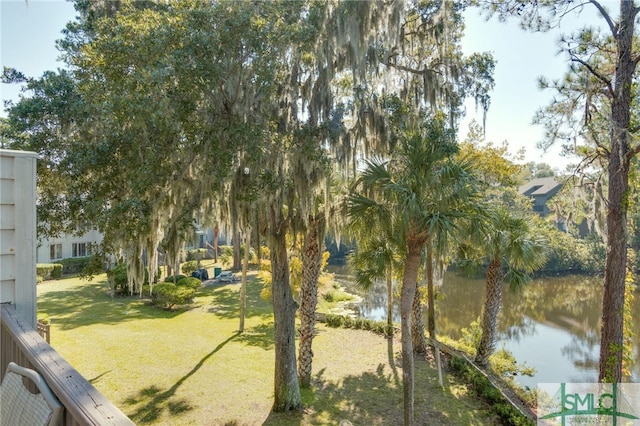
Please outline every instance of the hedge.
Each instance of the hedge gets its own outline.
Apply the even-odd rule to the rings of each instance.
[[[59,263],[38,263],[36,266],[36,273],[38,277],[42,277],[43,280],[59,279],[62,275],[63,269],[63,265]]]
[[[469,365],[464,359],[458,356],[452,356],[449,361],[449,366],[452,372],[457,376],[462,378],[473,387],[472,388],[477,395],[491,405],[492,412],[499,416],[504,424],[519,426],[534,426],[535,422],[527,417],[504,398],[500,391],[482,374]]]
[[[91,263],[92,259],[89,255],[88,257],[82,257],[68,258],[62,259],[58,262],[63,266],[62,273],[65,274],[73,274],[82,272],[85,267],[86,266]]]

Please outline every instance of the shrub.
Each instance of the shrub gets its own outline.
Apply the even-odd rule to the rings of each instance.
[[[460,346],[457,347],[474,356],[475,356],[476,352],[481,340],[482,334],[482,328],[480,325],[479,319],[474,320],[467,329],[466,327],[461,329],[462,338],[460,340]]]
[[[269,304],[272,300],[272,275],[270,269],[270,263],[266,263],[262,265],[259,272],[258,271],[258,276],[262,282],[263,286],[260,293],[260,298]]]
[[[79,272],[79,277],[84,280],[91,281],[96,275],[100,274],[105,271],[105,267],[109,262],[107,258],[101,253],[94,253],[92,256],[88,257],[82,268]]]
[[[161,283],[154,286],[154,291],[152,295],[152,302],[154,305],[162,307],[166,309],[170,309],[174,306],[187,304],[193,302],[193,298],[195,295],[195,290],[187,286],[178,286],[172,283]]]
[[[325,301],[330,302],[334,302],[334,296],[333,291],[330,291],[323,294],[322,293],[322,297]]]
[[[463,378],[466,382],[471,384],[476,394],[485,400],[489,403],[493,412],[500,417],[504,424],[520,426],[527,426],[536,424],[532,420],[523,415],[518,409],[511,405],[486,377],[468,364],[463,358],[456,356],[451,356],[449,363],[451,371],[459,377]]]
[[[202,281],[200,279],[193,277],[186,277],[181,279],[175,284],[179,287],[186,287],[191,288],[195,290],[199,289],[202,285]]]
[[[54,264],[44,264],[38,263],[36,266],[36,274],[39,279],[40,277],[44,280],[50,279],[51,273],[53,270]]]
[[[352,300],[354,297],[346,293],[340,289],[331,289],[321,295],[323,299],[328,302],[338,302]]]
[[[37,314],[37,321],[42,323],[43,324],[49,324],[51,323],[49,315],[45,313],[39,312]]]
[[[327,314],[325,317],[325,325],[335,328],[351,328],[371,331],[377,334],[384,335],[389,335],[393,334],[393,330],[387,330],[387,326],[386,322],[373,320],[362,318],[354,318],[347,316],[332,314]]]
[[[63,272],[63,268],[61,264],[57,263],[53,265],[55,266],[54,267],[53,270],[51,274],[51,278],[54,279],[58,279],[62,277]]]
[[[338,328],[342,326],[342,316],[333,314],[327,314],[325,318],[325,321],[327,325],[331,327]]]
[[[223,245],[225,246],[219,246],[220,254],[219,258],[222,263],[227,263],[225,264],[233,263],[233,257],[234,255],[233,250],[233,246],[227,245]]]
[[[107,272],[107,276],[112,288],[113,293],[117,295],[124,295],[128,293],[128,288],[127,269],[125,263],[118,263],[113,269]]]
[[[62,264],[56,263],[42,263],[36,265],[36,272],[37,276],[41,276],[43,280],[57,279],[61,278],[62,274],[63,268]]]
[[[270,259],[270,251],[269,247],[265,246],[260,246],[260,256],[262,260],[266,260]]]
[[[165,283],[176,283],[181,280],[188,277],[186,275],[178,274],[179,275],[175,275],[167,276],[164,280]]]
[[[115,295],[126,295],[129,293],[128,280],[127,267],[125,263],[122,262],[115,265],[113,269],[107,271],[107,276],[112,290]],[[149,278],[148,270],[145,269],[144,273],[143,294],[146,287],[148,290]],[[158,282],[158,278],[161,274],[160,268],[158,268],[154,279],[154,283]]]
[[[344,316],[343,325],[343,327],[348,328],[354,328],[355,319],[349,316]]]
[[[182,265],[181,268],[182,273],[188,276],[193,272],[197,270],[197,261],[195,260],[189,260]]]
[[[86,257],[67,258],[59,260],[59,263],[62,264],[62,274],[74,274],[82,272],[84,268],[92,263],[92,256]]]
[[[512,380],[514,376],[518,375],[533,376],[535,373],[535,369],[531,367],[526,366],[526,364],[518,364],[516,359],[511,352],[503,348],[490,355],[489,362],[491,367],[497,374],[510,380]]]
[[[257,261],[257,255],[255,250],[251,247],[249,247],[249,255],[248,259],[249,263],[256,263]],[[240,249],[240,255],[241,259],[244,259],[244,254],[246,246],[246,244],[242,243]]]

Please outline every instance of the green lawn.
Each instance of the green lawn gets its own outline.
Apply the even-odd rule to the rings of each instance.
[[[38,284],[38,312],[49,316],[51,323],[51,345],[82,374],[138,424],[173,425],[335,425],[345,418],[355,425],[393,425],[402,423],[402,390],[398,340],[391,341],[367,331],[328,328],[320,324],[314,344],[314,381],[312,389],[303,391],[304,411],[277,415],[270,412],[273,390],[273,319],[270,305],[259,299],[260,283],[252,274],[248,289],[248,306],[244,334],[238,334],[239,283],[202,288],[198,293],[194,304],[185,309],[169,312],[148,305],[144,299],[110,297],[104,275],[88,282],[72,278]],[[416,418],[418,424],[486,425],[494,422],[485,404],[469,394],[467,387],[450,375],[446,375],[444,390],[438,386],[436,371],[428,360],[416,359]]]

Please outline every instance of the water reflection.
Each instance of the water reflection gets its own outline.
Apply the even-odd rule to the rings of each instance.
[[[568,276],[535,280],[519,292],[505,291],[499,319],[499,338],[496,348],[503,347],[512,352],[518,361],[536,369],[536,375],[532,377],[517,377],[520,384],[534,388],[539,382],[590,382],[597,381],[600,323],[600,307],[602,294],[601,277]],[[446,273],[443,286],[438,290],[436,309],[438,333],[457,339],[461,337],[461,330],[479,318],[484,298],[484,280],[467,278],[451,273]],[[386,287],[381,282],[368,294],[358,293],[365,299],[354,309],[358,315],[377,320],[386,320]],[[640,320],[636,316],[634,335],[635,364],[632,370],[632,380],[640,383]],[[344,267],[334,268],[341,282],[352,291],[357,291],[351,284],[349,272]],[[640,294],[636,293],[633,313],[640,313]],[[399,309],[396,302],[394,320],[400,322]]]

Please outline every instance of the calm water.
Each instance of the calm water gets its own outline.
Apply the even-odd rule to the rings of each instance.
[[[602,289],[601,278],[578,276],[536,279],[520,292],[504,291],[502,308],[499,317],[499,335],[496,348],[504,347],[512,353],[519,362],[535,368],[536,374],[532,377],[521,376],[516,379],[523,385],[533,388],[539,383],[550,382],[597,382],[597,375],[599,353],[600,309]],[[484,299],[484,280],[463,278],[453,273],[447,273],[436,301],[436,322],[438,333],[457,339],[461,337],[461,329],[467,327],[479,317]],[[386,288],[381,284],[368,294],[357,293],[364,297],[363,302],[354,308],[359,315],[376,320],[386,320]],[[632,381],[640,383],[640,307],[640,293],[636,293],[633,311],[636,315],[634,335],[635,363],[632,373]],[[344,267],[334,267],[337,279],[354,292],[348,272]],[[399,322],[399,310],[396,304],[395,320]]]

